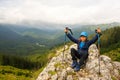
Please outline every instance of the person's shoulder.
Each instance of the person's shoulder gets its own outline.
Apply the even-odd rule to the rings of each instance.
[[[86,42],[89,42],[91,40],[86,40]]]
[[[90,41],[91,40],[87,40],[86,43],[89,43]]]

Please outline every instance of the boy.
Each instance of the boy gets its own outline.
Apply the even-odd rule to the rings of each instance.
[[[77,44],[77,50],[76,50],[73,48],[71,48],[71,54],[73,62],[72,61],[71,67],[74,68],[74,71],[79,71],[81,67],[84,63],[85,61],[88,57],[88,49],[90,45],[96,42],[98,38],[98,34],[102,33],[101,32],[101,30],[99,27],[96,31],[97,34],[96,35],[93,39],[89,40],[88,41],[88,36],[87,32],[82,32],[80,35],[79,39],[76,39],[69,34],[68,31],[70,30],[66,29],[64,31],[69,39],[75,43]],[[77,62],[77,59],[79,59],[79,62]]]

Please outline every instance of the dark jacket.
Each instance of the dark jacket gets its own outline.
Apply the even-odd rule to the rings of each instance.
[[[85,44],[82,49],[79,48],[80,41],[77,39],[76,39],[72,36],[70,36],[72,35],[68,33],[66,34],[68,38],[72,41],[77,44],[78,51],[82,51],[80,50],[85,51],[89,52],[88,51],[88,49],[90,45],[96,42],[98,38],[98,34],[97,33],[95,37],[92,38],[94,39],[88,40],[86,41]]]

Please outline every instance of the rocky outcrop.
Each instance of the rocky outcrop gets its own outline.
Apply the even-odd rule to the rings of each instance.
[[[56,55],[58,56],[52,58],[51,60],[41,73],[39,75],[37,79],[38,80],[120,80],[120,62],[114,62],[108,57],[104,55],[101,55],[99,59],[100,61],[100,74],[98,74],[99,72],[99,65],[98,56],[99,52],[95,44],[91,45],[89,49],[89,56],[85,66],[80,69],[81,70],[77,72],[73,72],[75,71],[70,67],[71,62],[70,49],[71,48],[76,48],[76,47],[75,43],[74,45],[70,46],[71,47],[65,51],[64,55],[64,59],[63,60],[63,55],[62,50],[57,51]],[[66,47],[67,49],[67,46]]]

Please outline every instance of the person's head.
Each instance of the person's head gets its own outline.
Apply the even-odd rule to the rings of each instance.
[[[81,32],[79,39],[80,41],[85,42],[86,41],[88,36],[87,32]]]

